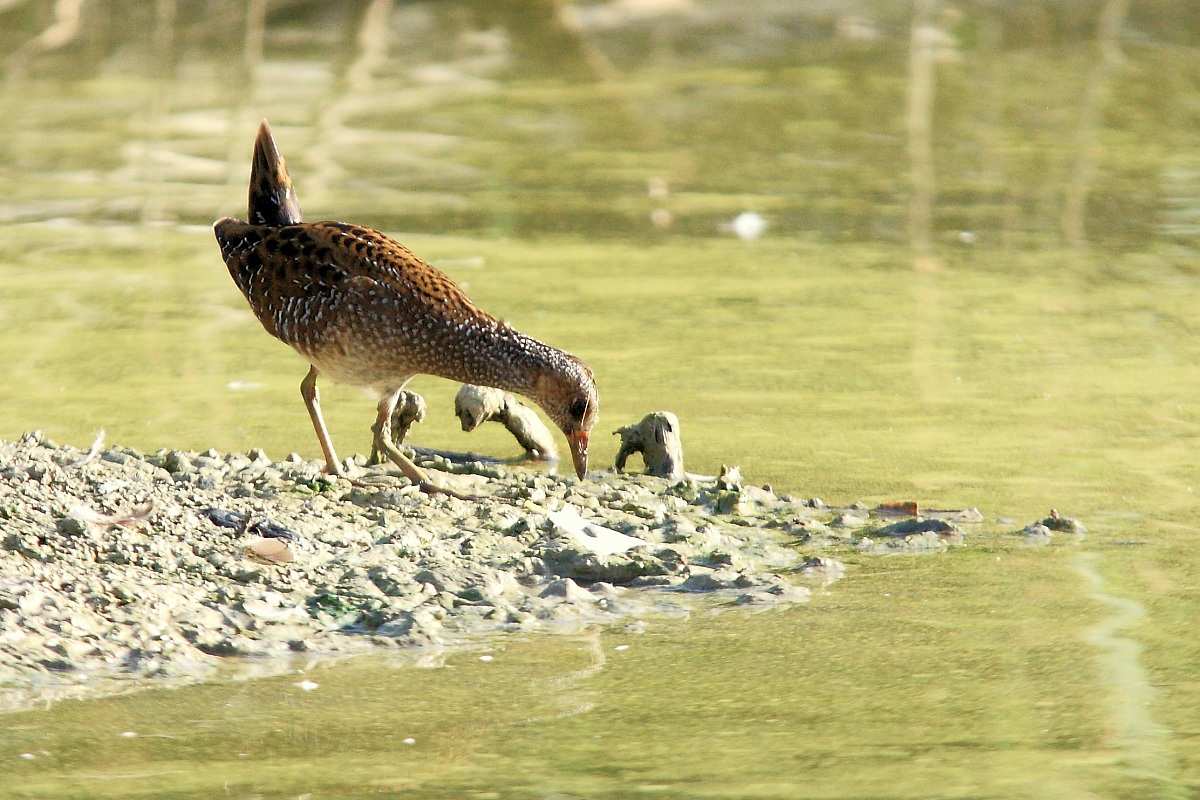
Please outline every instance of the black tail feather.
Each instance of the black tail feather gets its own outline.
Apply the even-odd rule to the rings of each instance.
[[[303,220],[297,196],[287,171],[286,164],[274,140],[268,123],[264,118],[256,138],[249,190],[248,220],[252,224],[272,226],[295,225]]]

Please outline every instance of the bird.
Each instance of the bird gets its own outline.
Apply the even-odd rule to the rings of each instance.
[[[524,334],[476,306],[453,280],[383,233],[359,225],[335,221],[303,222],[297,194],[268,122],[263,119],[255,141],[251,168],[247,222],[227,216],[214,223],[214,232],[229,273],[265,331],[290,346],[311,364],[299,387],[331,475],[346,476],[322,417],[317,377],[373,390],[380,396],[374,443],[422,492],[456,494],[438,486],[392,442],[391,416],[406,384],[419,373],[466,383],[490,386],[526,396],[540,406],[565,435],[577,477],[584,479],[587,470],[589,434],[598,419],[599,399],[593,371],[579,358]]]

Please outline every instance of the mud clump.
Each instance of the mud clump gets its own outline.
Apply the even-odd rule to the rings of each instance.
[[[455,398],[455,414],[459,419],[463,432],[471,432],[485,422],[493,421],[503,424],[525,450],[527,458],[531,460],[555,461],[558,457],[553,437],[536,412],[523,404],[511,394],[496,388],[465,384],[460,389]]]
[[[621,445],[615,460],[615,469],[623,473],[628,457],[636,453],[642,454],[646,474],[665,478],[678,479],[684,476],[683,457],[679,420],[676,415],[670,412],[661,411],[648,414],[637,425],[623,426],[612,433],[621,437]]]

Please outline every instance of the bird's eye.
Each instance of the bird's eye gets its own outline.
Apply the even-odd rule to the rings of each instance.
[[[577,398],[572,403],[570,407],[570,412],[572,417],[577,420],[582,420],[588,408],[588,401],[584,398]]]

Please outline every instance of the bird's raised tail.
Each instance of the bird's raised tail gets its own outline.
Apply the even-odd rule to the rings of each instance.
[[[275,142],[268,122],[264,119],[259,129],[255,144],[249,192],[248,222],[256,225],[279,226],[297,224],[303,219],[297,196],[287,171],[286,164]]]

